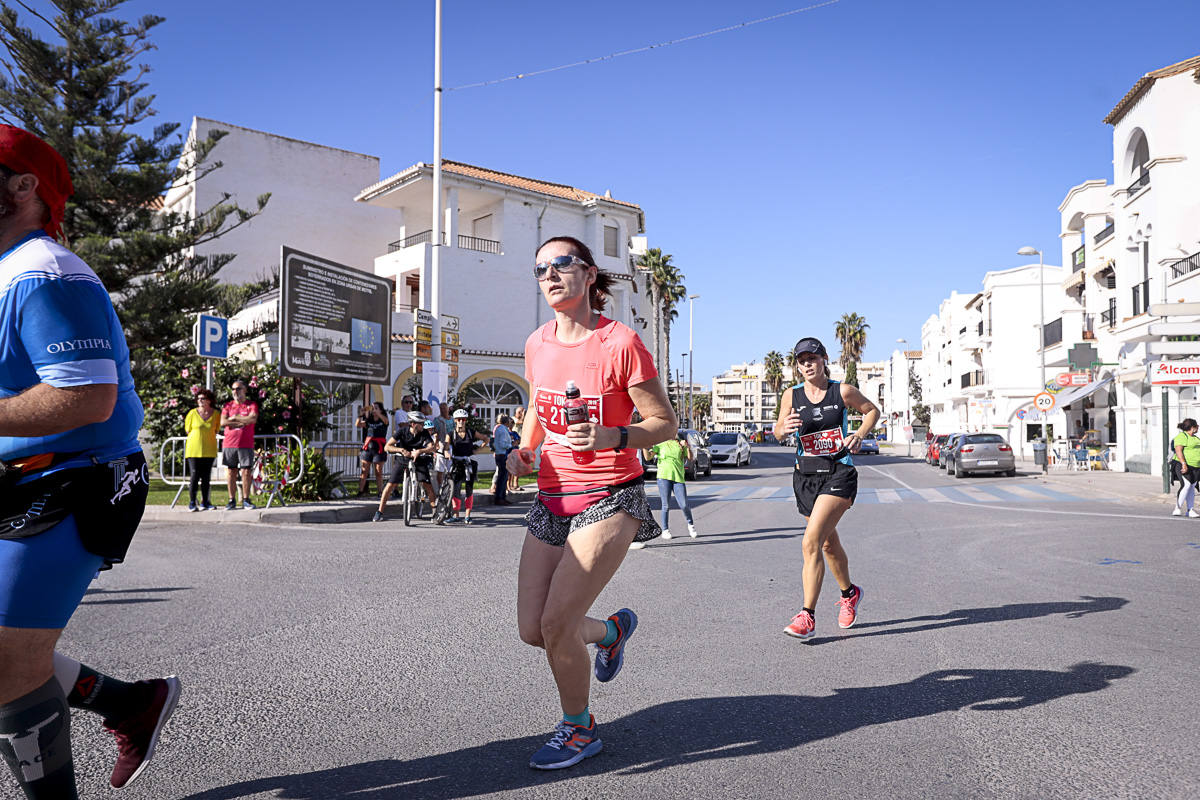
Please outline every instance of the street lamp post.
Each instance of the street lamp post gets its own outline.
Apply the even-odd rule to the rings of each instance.
[[[1045,349],[1044,306],[1044,264],[1042,251],[1026,245],[1018,250],[1017,255],[1029,257],[1035,255],[1039,256],[1039,342],[1040,364],[1040,382],[1038,392],[1044,391],[1046,386]],[[1041,412],[1041,434],[1042,442],[1048,449],[1047,424],[1045,418],[1045,412]],[[1048,469],[1048,450],[1042,466],[1044,474]]]
[[[694,319],[694,307],[693,300],[700,298],[699,294],[688,295],[689,307],[689,339],[688,362],[688,427],[696,427],[694,423],[693,369],[694,356],[693,343]]]
[[[908,387],[907,372],[905,374],[906,395],[905,402],[905,421],[909,423],[909,427],[911,431],[911,387]],[[910,458],[912,454],[911,449],[913,436],[910,431],[907,435],[908,443],[907,441],[906,453]],[[908,341],[904,338],[898,338],[895,342],[899,345],[906,345]],[[907,370],[907,358],[905,355],[904,363]],[[893,435],[893,431],[889,430],[889,439]],[[902,356],[905,351],[901,350]],[[893,386],[893,395],[894,393],[894,384]]]

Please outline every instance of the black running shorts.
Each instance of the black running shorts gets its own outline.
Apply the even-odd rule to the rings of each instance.
[[[793,472],[793,487],[799,512],[806,517],[811,516],[817,498],[821,495],[830,495],[847,499],[853,503],[856,498],[858,485],[857,469],[852,465],[835,462],[832,473],[805,474],[797,470]]]

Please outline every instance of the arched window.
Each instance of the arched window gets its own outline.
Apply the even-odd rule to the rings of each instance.
[[[474,404],[480,417],[487,422],[489,427],[493,427],[501,414],[512,416],[518,407],[527,405],[519,387],[510,381],[500,378],[488,378],[480,381],[472,381],[467,388],[467,401]]]
[[[1126,150],[1126,157],[1125,164],[1126,174],[1131,178],[1137,178],[1145,172],[1145,164],[1150,161],[1150,154],[1146,135],[1140,128],[1136,128],[1131,134]]]

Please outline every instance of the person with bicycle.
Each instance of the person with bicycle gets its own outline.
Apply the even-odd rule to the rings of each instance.
[[[451,479],[453,483],[452,499],[454,514],[451,521],[456,521],[460,510],[464,512],[463,524],[470,525],[473,506],[473,486],[478,470],[478,464],[472,457],[476,449],[487,442],[487,437],[483,432],[470,430],[468,426],[469,412],[465,409],[457,409],[453,415],[454,427],[449,436],[450,456],[452,463]],[[460,501],[460,490],[465,490],[465,496]]]
[[[410,462],[412,460],[418,482],[424,490],[432,509],[435,503],[435,498],[431,483],[430,471],[436,446],[430,431],[425,429],[425,416],[419,412],[413,411],[407,413],[407,425],[398,427],[395,433],[386,443],[384,448],[385,452],[400,456],[383,491],[378,509],[373,516],[372,522],[378,522],[384,519],[383,512],[390,496],[396,487],[403,484]]]

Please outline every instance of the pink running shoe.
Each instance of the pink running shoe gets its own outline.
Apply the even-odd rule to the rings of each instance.
[[[857,610],[863,596],[863,590],[859,586],[851,584],[855,591],[851,597],[847,598],[839,598],[836,602],[838,609],[838,621],[839,627],[844,629],[852,627],[856,620],[857,614]]]
[[[809,638],[815,634],[815,621],[812,615],[806,610],[803,610],[794,617],[789,625],[784,630],[785,634],[797,638],[804,639]]]
[[[112,788],[122,788],[133,782],[146,768],[154,754],[162,729],[176,707],[180,690],[180,682],[175,676],[138,682],[150,684],[152,692],[149,705],[141,712],[115,726],[104,726],[115,735],[118,746],[118,757],[110,781]]]

